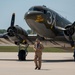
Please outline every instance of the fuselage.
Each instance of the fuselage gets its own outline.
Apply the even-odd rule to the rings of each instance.
[[[63,36],[63,32],[56,29],[55,26],[63,27],[64,28],[69,24],[71,24],[71,22],[67,20],[54,11],[50,9],[45,6],[35,6],[31,7],[28,11],[28,13],[27,11],[24,17],[27,23],[31,29],[35,31],[38,35],[43,36],[41,37],[53,38],[57,36]]]

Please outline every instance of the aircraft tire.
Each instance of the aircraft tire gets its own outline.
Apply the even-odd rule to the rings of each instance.
[[[22,61],[26,60],[26,51],[24,50],[20,50],[18,54],[18,58],[21,62]]]

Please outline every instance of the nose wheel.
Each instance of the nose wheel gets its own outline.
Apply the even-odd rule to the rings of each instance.
[[[24,50],[20,50],[18,54],[18,58],[21,62],[22,61],[26,60],[26,51]]]

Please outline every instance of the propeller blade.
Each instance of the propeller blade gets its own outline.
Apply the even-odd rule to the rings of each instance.
[[[15,13],[13,13],[12,16],[11,21],[11,25],[9,26],[13,27],[15,22]]]
[[[55,26],[56,29],[64,31],[65,30],[67,30],[65,28],[57,26]]]

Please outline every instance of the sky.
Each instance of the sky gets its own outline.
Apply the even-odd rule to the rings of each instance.
[[[0,0],[0,29],[7,29],[10,25],[12,13],[15,13],[15,25],[19,25],[21,27],[26,30],[30,29],[30,28],[26,23],[24,19],[24,16],[26,12],[27,12],[30,7],[37,5],[46,5],[46,6],[60,14],[62,16],[66,18],[73,23],[75,20],[75,0]]]

